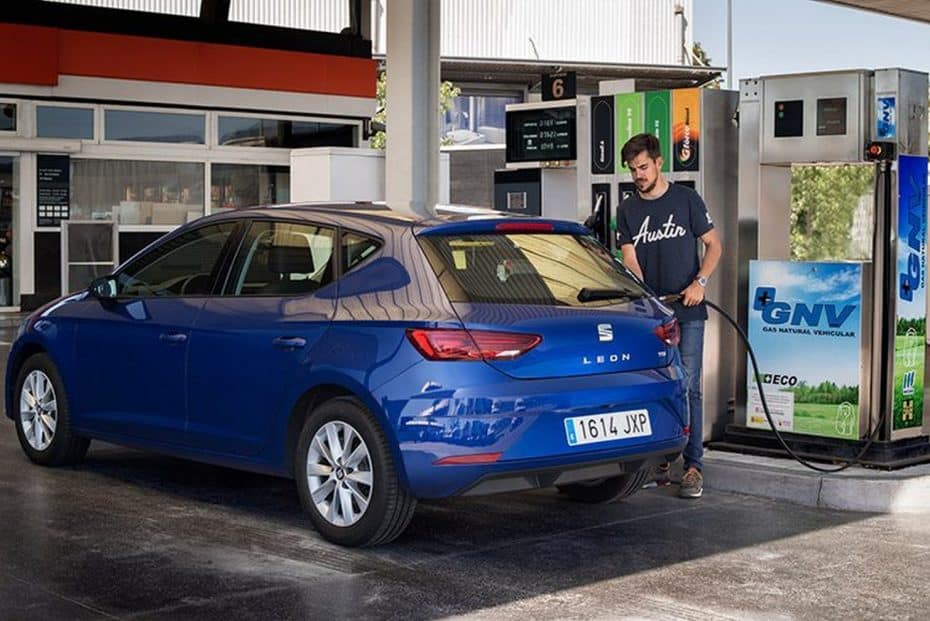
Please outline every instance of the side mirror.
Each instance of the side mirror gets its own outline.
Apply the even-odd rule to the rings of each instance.
[[[91,295],[101,300],[114,300],[117,296],[117,281],[115,276],[110,275],[94,279],[88,289]]]

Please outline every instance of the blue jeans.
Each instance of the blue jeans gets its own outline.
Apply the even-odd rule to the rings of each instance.
[[[690,413],[690,437],[683,454],[685,471],[692,466],[702,471],[703,441],[703,409],[701,384],[705,320],[700,320],[681,322],[680,327],[681,332],[679,348],[682,362],[687,376],[688,386],[688,398]]]

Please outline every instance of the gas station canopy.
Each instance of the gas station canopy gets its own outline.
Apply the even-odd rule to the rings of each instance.
[[[443,57],[441,65],[442,79],[456,83],[521,84],[531,87],[538,84],[542,74],[569,71],[576,72],[578,93],[598,93],[598,82],[606,80],[635,79],[638,90],[657,90],[700,86],[720,76],[724,68],[678,65],[612,64],[517,60]]]
[[[925,0],[820,0],[827,3],[876,12],[892,16],[921,22],[930,23],[930,4]]]

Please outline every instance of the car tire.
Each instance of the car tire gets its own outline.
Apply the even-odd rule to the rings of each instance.
[[[387,543],[397,538],[405,529],[413,516],[417,500],[402,487],[386,436],[375,418],[359,400],[349,397],[339,397],[327,401],[312,411],[304,422],[295,451],[294,474],[302,506],[317,530],[329,541],[344,546],[373,546]],[[344,446],[348,440],[348,451]]]
[[[651,468],[644,468],[635,472],[593,481],[570,484],[557,487],[558,491],[575,501],[594,504],[610,502],[628,497],[640,489],[647,480],[651,472]]]
[[[13,399],[14,419],[17,433],[22,449],[32,462],[45,466],[59,466],[75,464],[83,460],[90,443],[89,439],[73,434],[68,397],[56,365],[47,354],[37,353],[27,359],[17,375],[16,388]]]

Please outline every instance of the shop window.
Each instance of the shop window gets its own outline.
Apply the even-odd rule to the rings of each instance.
[[[471,95],[463,95],[453,99],[449,110],[445,113],[443,121],[443,136],[452,144],[505,144],[506,105],[523,102],[521,96]]]
[[[105,110],[105,140],[144,142],[198,144],[205,144],[205,114],[172,113],[122,110]]]
[[[38,105],[36,109],[36,120],[37,136],[45,138],[88,139],[94,139],[94,113],[92,108],[84,108]]]
[[[122,225],[150,224],[157,225],[180,225],[204,214],[204,163],[79,159],[72,159],[71,219],[113,219]]]
[[[0,306],[9,306],[14,303],[13,280],[14,269],[13,244],[13,228],[14,214],[18,207],[18,158],[4,156],[0,156]]]
[[[224,146],[266,147],[279,148],[297,148],[327,146],[339,146],[354,147],[357,126],[344,124],[317,122],[266,119],[242,117],[220,116],[218,122],[219,145]]]
[[[289,203],[290,175],[289,166],[222,164],[213,164],[211,168],[211,212],[271,204]]]
[[[87,288],[94,279],[112,273],[117,264],[116,248],[114,246],[114,228],[111,222],[93,222],[63,221],[62,240],[66,240],[65,253],[61,260],[65,263],[66,278],[63,284],[62,291],[75,291]]]
[[[0,132],[5,131],[15,132],[17,128],[17,108],[16,104],[10,103],[0,103]]]

